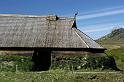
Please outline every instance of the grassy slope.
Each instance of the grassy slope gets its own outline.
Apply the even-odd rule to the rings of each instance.
[[[124,48],[122,47],[120,47],[120,48],[108,50],[105,52],[109,55],[113,55],[116,61],[117,67],[122,70],[124,70]]]
[[[0,75],[0,82],[123,82],[124,78],[123,80],[123,74],[119,73],[95,73],[97,74],[89,73],[74,73],[70,72],[72,71],[68,72],[61,70],[49,70],[51,71],[41,72],[40,73],[34,72],[27,72],[21,73],[23,72],[19,73],[21,72],[14,73],[10,72],[1,72]],[[92,77],[94,77],[95,75],[95,78],[92,79]]]
[[[124,28],[120,28],[120,29],[113,30],[111,33],[97,40],[98,42],[99,43],[108,49],[106,52],[108,55],[113,55],[116,60],[117,65],[119,68],[124,70]]]

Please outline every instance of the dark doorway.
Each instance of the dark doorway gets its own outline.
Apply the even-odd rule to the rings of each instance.
[[[51,51],[47,50],[41,50],[39,51],[34,51],[34,53],[32,59],[34,63],[33,67],[33,71],[44,71],[49,70],[49,68],[51,64]]]

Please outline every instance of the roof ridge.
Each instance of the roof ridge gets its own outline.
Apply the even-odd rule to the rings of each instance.
[[[0,14],[0,16],[6,16],[19,17],[37,17],[35,18],[39,17],[44,18],[50,16],[48,15],[44,16],[46,15],[43,16],[39,15],[29,15],[17,14]],[[73,20],[75,18],[69,17],[65,17],[59,16],[59,18],[63,20],[66,19],[72,19]],[[58,15],[53,15],[56,16]]]
[[[82,37],[74,30],[78,30],[76,28],[72,28],[76,34],[81,40],[84,44],[86,44],[87,48],[90,48],[88,44],[87,44],[84,39],[80,38]]]
[[[99,44],[90,37],[78,29],[77,30],[79,31],[89,38],[89,39],[93,40],[96,44]],[[104,46],[100,45],[98,46],[102,47]]]
[[[0,14],[0,16],[11,16],[20,17],[18,16],[23,17],[45,17],[47,16],[43,16],[31,15],[27,15],[15,14]]]

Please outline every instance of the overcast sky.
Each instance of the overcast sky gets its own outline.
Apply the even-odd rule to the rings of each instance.
[[[54,14],[62,16],[71,17],[73,17],[76,12],[78,12],[77,19],[77,24],[79,29],[94,39],[100,38],[100,37],[105,35],[111,32],[113,29],[121,27],[124,27],[124,0],[0,0],[0,14],[18,14],[35,15],[45,15]]]

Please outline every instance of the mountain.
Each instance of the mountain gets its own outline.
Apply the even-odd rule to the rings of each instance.
[[[104,47],[108,49],[116,49],[122,47],[124,48],[124,28],[118,28],[120,29],[116,29],[114,30],[110,33],[106,35],[105,36],[98,39],[97,42],[103,46]]]
[[[113,30],[110,34],[105,35],[107,36],[102,37],[99,39],[97,41],[103,44],[110,44],[108,43],[113,44],[117,43],[115,44],[120,43],[124,43],[124,28],[121,28]]]

